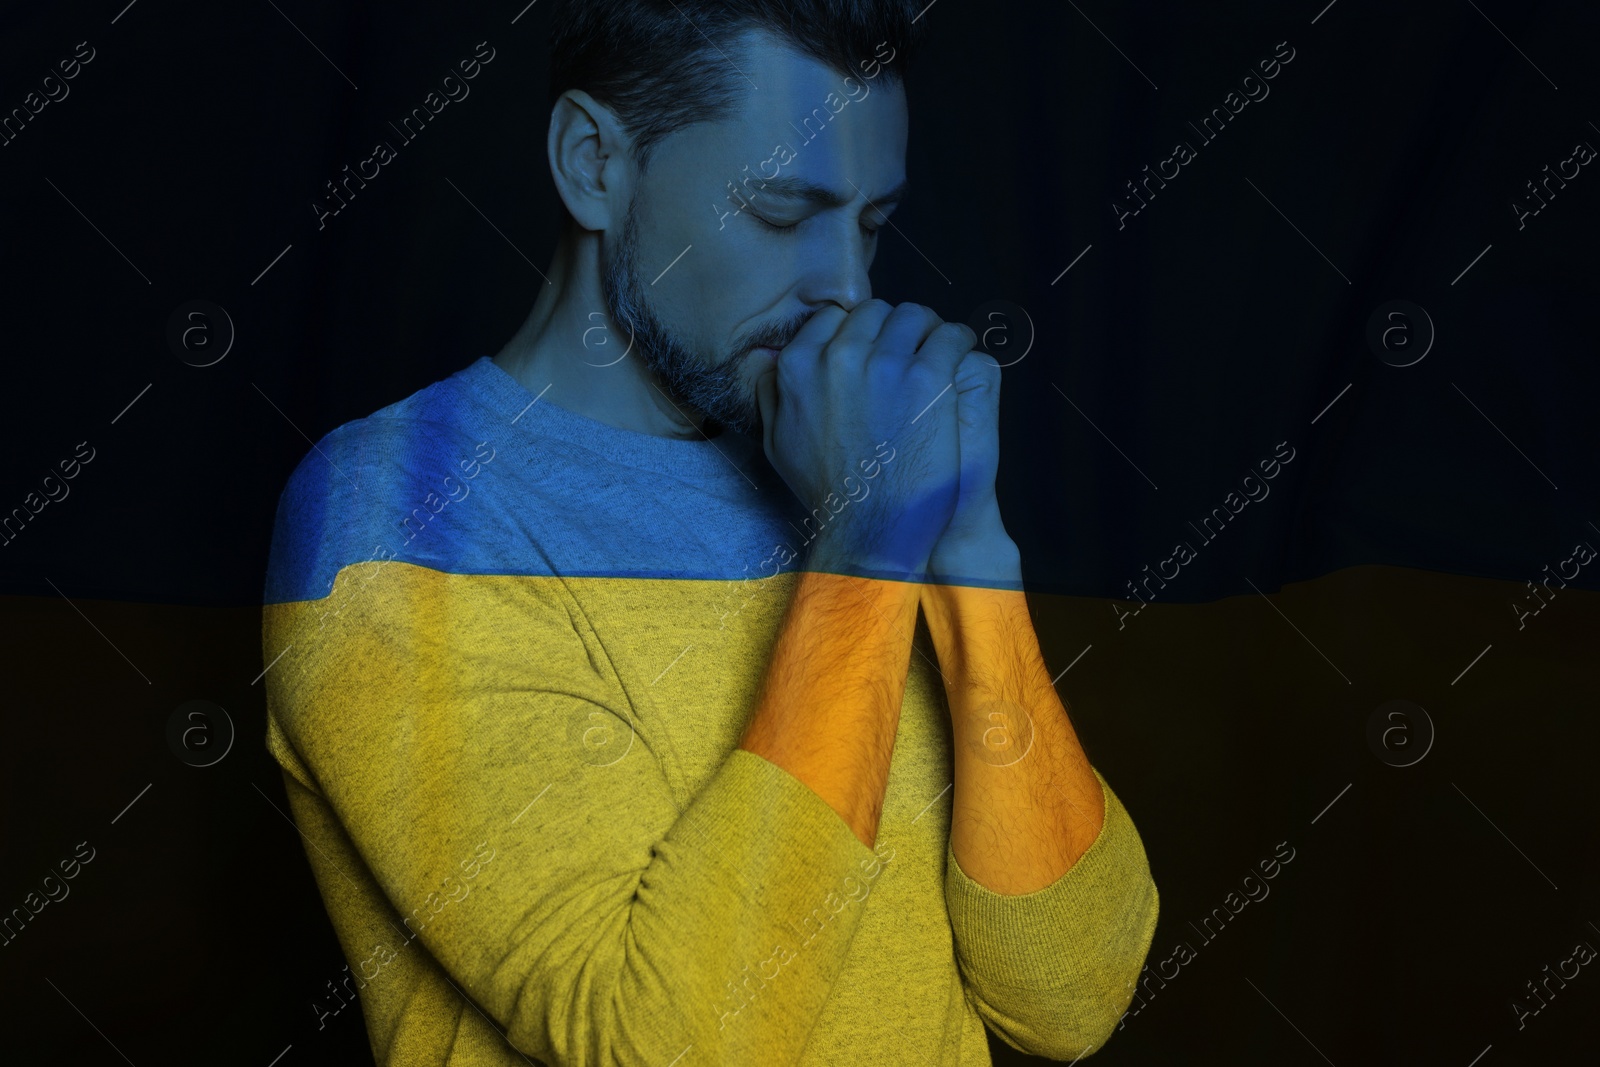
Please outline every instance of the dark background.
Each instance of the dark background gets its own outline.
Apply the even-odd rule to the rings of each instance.
[[[1588,165],[1520,229],[1510,204],[1583,141],[1600,146],[1593,54],[1600,16],[1576,4],[1334,2],[1115,5],[938,1],[911,84],[910,195],[880,245],[875,294],[965,321],[1002,300],[1018,361],[1004,372],[1002,505],[1038,605],[1041,642],[1056,670],[1088,642],[1074,701],[1083,741],[1138,822],[1164,903],[1151,965],[1187,937],[1200,951],[1094,1062],[1537,1064],[1591,1047],[1600,982],[1585,970],[1520,1030],[1509,1003],[1583,938],[1600,947],[1594,811],[1596,567],[1521,632],[1508,603],[1585,537],[1600,545],[1594,405],[1599,178]],[[0,424],[0,512],[9,512],[84,440],[95,458],[0,554],[6,687],[0,909],[10,910],[86,838],[96,858],[0,955],[0,1040],[10,1062],[263,1064],[360,1063],[371,1058],[355,1011],[318,1028],[311,1004],[344,967],[264,747],[259,606],[273,509],[290,470],[317,437],[500,349],[530,308],[556,237],[559,210],[544,158],[547,4],[110,3],[10,4],[0,14],[0,112],[8,113],[86,39],[96,56],[0,155],[4,416]],[[1116,645],[1111,605],[1126,589],[1285,439],[1297,458]],[[1369,711],[1396,697],[1429,707],[1440,740],[1427,761],[1400,770],[1376,760],[1362,733]],[[176,707],[193,698],[223,706],[238,736],[222,762],[200,769],[176,760],[165,731]],[[1214,946],[1185,932],[1284,839],[1302,855]],[[173,313],[193,299],[224,307],[237,334],[224,360],[188,366],[166,339]],[[1366,340],[1372,315],[1396,299],[1422,306],[1438,335],[1424,360],[1396,368]],[[410,145],[389,130],[483,40],[496,58]],[[1296,56],[1210,145],[1189,129],[1285,40]],[[400,154],[319,232],[312,202],[382,139]],[[1120,230],[1111,202],[1181,139],[1198,155]],[[1298,582],[1327,592],[1283,613],[1322,640],[1252,636],[1281,622],[1259,599]],[[1050,622],[1093,617],[1095,635]],[[996,1042],[997,1062],[1027,1062]]]

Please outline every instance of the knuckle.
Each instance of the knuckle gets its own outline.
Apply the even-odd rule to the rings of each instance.
[[[893,389],[900,383],[902,366],[900,361],[894,358],[892,354],[887,357],[880,353],[866,362],[866,368],[869,384],[876,389]]]
[[[858,339],[836,334],[823,348],[822,355],[828,364],[857,361],[862,357],[867,346]]]
[[[949,379],[937,366],[925,360],[918,360],[911,363],[905,372],[905,378],[908,385],[918,390],[936,390],[948,383]]]

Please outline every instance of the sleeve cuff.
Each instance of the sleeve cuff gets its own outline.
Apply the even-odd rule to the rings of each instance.
[[[949,914],[963,973],[982,984],[1045,990],[1090,986],[1122,990],[1130,967],[1136,976],[1153,938],[1160,904],[1142,842],[1129,815],[1098,769],[1093,769],[1104,796],[1104,820],[1098,836],[1087,851],[1055,882],[1031,893],[1011,895],[997,893],[973,880],[962,870],[947,841],[946,895]]]

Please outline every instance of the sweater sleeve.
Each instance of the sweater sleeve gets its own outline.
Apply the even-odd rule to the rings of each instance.
[[[1130,1002],[1158,923],[1159,900],[1141,840],[1130,817],[1097,768],[1105,802],[1103,825],[1091,847],[1053,884],[1024,895],[994,893],[965,874],[947,843],[946,897],[965,989],[980,1016],[1008,1044],[1024,1052],[1066,1061],[1089,1055],[1107,1041]]]
[[[880,863],[832,808],[804,784],[761,756],[736,748],[691,799],[674,788],[647,723],[639,721],[595,631],[560,578],[451,573],[397,560],[341,566],[327,597],[265,606],[264,650],[282,657],[268,672],[269,741],[287,772],[320,796],[358,857],[393,913],[391,923],[430,954],[462,995],[471,997],[516,1050],[550,1065],[790,1062],[798,1058],[843,965],[862,912],[842,902]],[[295,487],[290,486],[279,521],[295,521]],[[678,706],[672,714],[695,717],[702,709]],[[301,511],[331,523],[331,510]]]

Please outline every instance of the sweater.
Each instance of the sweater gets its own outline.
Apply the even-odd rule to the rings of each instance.
[[[1097,768],[1106,810],[1097,840],[1056,883],[1026,895],[999,895],[967,877],[948,846],[953,773],[950,717],[925,623],[919,618],[876,844],[868,848],[818,794],[766,758],[738,748],[804,556],[796,518],[805,513],[752,440],[732,432],[688,442],[614,428],[534,396],[488,357],[322,438],[296,467],[279,501],[265,586],[263,627],[268,749],[282,769],[290,809],[348,968],[341,988],[358,1000],[378,1065],[818,1064],[990,1064],[985,1024],[1015,1049],[1068,1061],[1105,1043],[1130,1001],[1158,919],[1158,896],[1134,822]],[[312,1008],[325,1026],[334,998]]]

